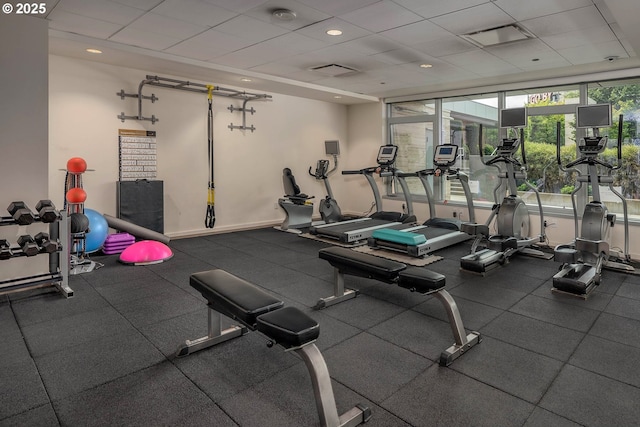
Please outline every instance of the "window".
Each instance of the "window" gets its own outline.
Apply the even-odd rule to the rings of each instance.
[[[583,129],[576,129],[576,105],[610,103],[612,107],[613,126],[600,132],[609,137],[609,145],[600,159],[617,165],[618,115],[624,114],[621,167],[613,172],[614,180],[613,188],[627,198],[629,218],[640,220],[640,138],[638,126],[640,115],[640,78],[620,81],[611,81],[463,96],[448,98],[392,103],[388,104],[389,141],[400,147],[396,167],[406,172],[410,172],[432,167],[433,146],[438,144],[451,143],[460,146],[459,159],[456,166],[469,175],[475,206],[489,206],[494,203],[494,190],[498,171],[493,167],[486,167],[480,159],[478,142],[482,131],[483,153],[490,155],[505,134],[498,126],[498,113],[501,108],[527,107],[528,123],[525,131],[527,178],[540,192],[544,210],[548,213],[572,213],[571,193],[577,180],[575,174],[561,172],[556,159],[556,143],[558,128],[562,165],[567,164],[578,156],[576,141],[585,134]],[[453,181],[440,182],[436,179],[431,184],[436,200],[464,203],[465,199],[459,184]],[[612,213],[623,214],[622,202],[606,186],[601,188],[601,196]],[[519,181],[522,199],[533,208],[538,200],[523,182]],[[425,194],[419,180],[408,179],[410,191],[418,199]],[[580,215],[589,196],[587,185],[577,195],[578,211]]]
[[[608,148],[602,153],[602,160],[613,165],[617,165],[617,145],[620,138],[622,139],[622,154],[621,167],[613,172],[614,180],[613,187],[627,199],[629,218],[640,219],[640,183],[639,179],[640,163],[640,138],[638,134],[638,118],[640,118],[640,79],[619,81],[595,82],[587,85],[588,104],[595,104],[610,103],[612,107],[612,127],[601,131],[601,133],[609,137]],[[607,186],[601,186],[601,197],[611,213],[623,214],[623,203]],[[622,136],[618,135],[619,115],[623,115],[623,127]]]

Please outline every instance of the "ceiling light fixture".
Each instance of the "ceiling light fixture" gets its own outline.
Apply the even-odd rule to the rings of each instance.
[[[88,48],[87,47],[86,52],[94,54],[101,54],[102,52],[101,50],[93,48]]]
[[[339,36],[343,34],[343,33],[341,30],[337,29],[330,29],[326,31],[326,34],[333,36]]]
[[[432,68],[433,66],[432,64],[424,63],[419,65],[421,66],[419,67],[427,69],[428,68]]]
[[[340,99],[343,97],[339,95],[336,95],[332,98],[336,99]]]
[[[243,82],[250,82],[253,80],[249,78],[241,78],[240,80]]]
[[[272,16],[277,19],[283,21],[290,21],[294,20],[297,16],[296,12],[293,11],[288,9],[277,9],[272,12]]]

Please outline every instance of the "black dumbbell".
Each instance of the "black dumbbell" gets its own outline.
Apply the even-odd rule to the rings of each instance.
[[[34,236],[34,240],[40,248],[40,250],[46,253],[55,253],[58,249],[58,243],[54,241],[50,240],[49,234],[44,232],[39,232]]]
[[[36,256],[39,252],[39,248],[33,237],[30,235],[23,235],[19,237],[17,242],[21,249],[23,253],[27,256]]]
[[[0,260],[5,260],[11,258],[12,254],[8,240],[4,239],[0,239]]]
[[[56,208],[53,203],[49,200],[40,200],[37,204],[35,208],[41,221],[45,223],[51,223],[56,221],[59,217]]]
[[[8,206],[7,210],[13,218],[16,223],[20,225],[28,225],[34,222],[35,218],[32,212],[23,201],[14,201]]]

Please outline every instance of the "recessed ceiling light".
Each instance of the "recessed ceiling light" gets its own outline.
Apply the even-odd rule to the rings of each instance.
[[[424,63],[419,65],[421,66],[419,67],[424,68],[432,68],[433,66],[432,64]]]
[[[101,50],[93,48],[87,48],[86,51],[87,52],[95,54],[101,54],[102,52]]]
[[[272,12],[272,16],[277,19],[283,21],[290,21],[294,20],[297,16],[297,15],[294,11],[287,9],[277,9]]]
[[[336,99],[340,99],[343,97],[339,95],[336,95],[332,98]]]
[[[333,36],[337,36],[342,35],[343,32],[341,30],[337,29],[330,29],[326,31],[326,34]]]
[[[253,80],[249,78],[241,78],[240,80],[243,82],[250,82]]]

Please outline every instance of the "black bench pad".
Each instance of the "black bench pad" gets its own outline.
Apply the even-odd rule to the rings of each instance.
[[[301,346],[317,339],[319,335],[319,326],[317,322],[301,311],[297,308],[289,306],[258,316],[257,321],[257,330],[261,332],[285,348]]]
[[[420,293],[428,293],[435,292],[444,288],[445,287],[446,279],[444,275],[423,268],[411,267],[399,273],[398,278],[398,286]]]
[[[282,308],[284,303],[257,287],[223,270],[216,269],[192,274],[190,278],[190,285],[201,293],[207,300],[211,308],[229,317],[240,321],[252,329],[256,329],[256,318],[265,313]]]
[[[337,247],[331,247],[319,250],[319,258],[327,260],[333,266],[345,274],[375,279],[387,282],[393,282],[401,271],[407,268],[405,264],[358,252],[353,251],[347,248]]]

